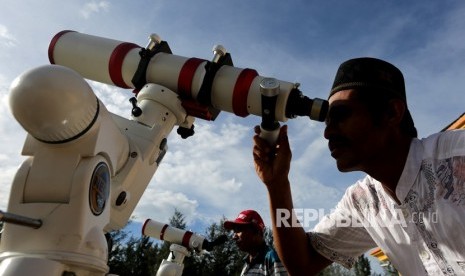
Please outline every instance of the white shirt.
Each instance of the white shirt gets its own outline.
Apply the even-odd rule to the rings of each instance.
[[[370,249],[379,246],[388,257],[394,267],[403,275],[465,275],[465,130],[456,130],[438,133],[422,140],[413,138],[405,166],[396,189],[396,195],[402,204],[397,204],[384,190],[381,183],[369,176],[349,187],[333,213],[322,219],[308,235],[313,246],[320,254],[333,261],[338,262],[348,268],[352,266],[358,256]]]

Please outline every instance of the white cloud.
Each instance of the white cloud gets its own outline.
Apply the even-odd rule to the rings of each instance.
[[[216,125],[200,121],[196,127],[197,132],[190,138],[183,140],[173,133],[168,141],[168,151],[145,194],[152,194],[158,191],[168,191],[185,194],[197,199],[199,203],[197,213],[210,213],[205,209],[218,210],[234,205],[234,198],[250,189],[248,177],[253,174],[249,149],[245,149],[239,145],[245,137],[246,129],[243,125],[227,123]],[[216,217],[223,215],[224,211],[220,212],[216,211]],[[238,173],[242,170],[244,174]]]
[[[136,221],[144,221],[150,218],[162,222],[168,222],[169,218],[173,215],[175,209],[181,211],[190,222],[195,217],[199,203],[185,194],[180,192],[172,192],[174,191],[156,189],[149,187],[144,194],[140,203],[137,207],[137,211],[135,211],[133,219]]]
[[[97,96],[103,103],[107,109],[109,111],[120,116],[127,118],[130,116],[132,107],[131,103],[129,101],[130,98],[134,96],[131,91],[127,89],[123,89],[113,86],[101,83],[95,81],[87,80],[91,86],[94,92]]]
[[[0,24],[0,46],[13,47],[14,47],[17,45],[17,41],[15,37],[9,32],[8,28],[4,25]]]
[[[102,12],[106,12],[108,11],[110,6],[110,2],[108,1],[93,1],[85,4],[80,11],[81,17],[82,15],[85,19],[89,19],[92,14],[94,14]]]

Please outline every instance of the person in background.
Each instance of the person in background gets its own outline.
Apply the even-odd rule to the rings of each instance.
[[[233,238],[240,250],[247,253],[247,255],[244,259],[245,263],[241,275],[265,275],[269,276],[274,275],[288,275],[276,252],[273,248],[266,244],[264,237],[265,225],[260,215],[255,210],[245,210],[240,212],[236,219],[232,221],[224,221],[224,228],[234,232]]]
[[[350,269],[357,257],[375,247],[380,247],[393,265],[402,275],[465,275],[465,131],[459,130],[440,132],[419,140],[413,120],[408,109],[403,75],[399,69],[390,63],[376,58],[363,57],[349,60],[340,65],[329,95],[329,106],[324,133],[331,155],[336,161],[337,168],[342,172],[359,171],[366,172],[366,176],[348,188],[333,212],[319,221],[313,230],[306,232],[299,223],[292,223],[296,220],[288,175],[292,156],[287,135],[287,126],[282,126],[276,145],[270,145],[259,136],[260,128],[255,128],[253,153],[256,171],[267,188],[272,219],[274,241],[278,254],[291,275],[312,275],[320,271],[333,262],[337,262]],[[290,214],[286,220],[276,214]]]

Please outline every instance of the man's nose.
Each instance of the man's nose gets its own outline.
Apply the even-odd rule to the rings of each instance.
[[[325,137],[323,138],[329,139],[329,138],[337,133],[337,129],[336,122],[331,122],[328,118],[325,125],[323,136]]]
[[[329,138],[333,132],[334,131],[330,128],[332,127],[327,124],[325,127],[324,132],[323,134],[324,138],[329,139]]]

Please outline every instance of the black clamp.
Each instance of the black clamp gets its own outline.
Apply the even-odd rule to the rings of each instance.
[[[143,48],[139,51],[139,55],[141,58],[138,65],[137,69],[131,81],[135,88],[136,93],[147,83],[146,76],[147,69],[151,59],[158,53],[162,52],[164,53],[173,54],[167,42],[165,41],[161,41],[158,43],[154,43],[154,46],[151,48]]]
[[[213,120],[217,116],[220,111],[211,107],[211,95],[213,82],[216,74],[220,68],[224,65],[233,66],[231,55],[228,53],[224,53],[224,55],[221,55],[216,62],[207,62],[205,66],[206,72],[196,99],[200,103],[210,107],[209,110],[213,115]]]
[[[133,92],[137,95],[138,93],[143,87],[147,82],[146,75],[148,66],[152,58],[158,53],[162,52],[172,54],[172,52],[167,42],[159,40],[158,35],[152,34],[149,43],[146,48],[142,48],[139,52],[140,59],[136,71],[133,76],[131,81],[135,88]],[[134,117],[138,117],[142,114],[142,110],[137,106],[137,101],[135,97],[134,97],[129,100],[133,107],[131,112]]]

